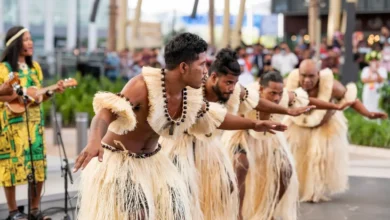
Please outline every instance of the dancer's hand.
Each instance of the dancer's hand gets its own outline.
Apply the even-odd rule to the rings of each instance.
[[[73,172],[76,172],[81,168],[82,171],[85,168],[92,158],[97,157],[100,162],[102,161],[104,152],[100,142],[91,142],[93,143],[88,143],[88,144],[79,155],[76,160],[74,167]]]
[[[289,108],[287,112],[289,114],[287,115],[294,116],[298,116],[302,114],[310,111],[311,110],[316,108],[316,106],[312,105],[308,106],[293,108]]]
[[[266,132],[270,132],[270,133],[274,134],[276,133],[272,130],[279,131],[285,131],[287,128],[287,126],[280,123],[271,121],[270,120],[267,120],[263,121],[257,121],[254,129],[252,129],[258,132],[262,132],[262,131]]]
[[[388,117],[389,116],[385,113],[379,112],[370,112],[368,116],[366,116],[370,119],[387,119]]]
[[[348,107],[349,107],[354,104],[355,104],[356,100],[348,102],[347,102],[335,105],[337,106],[336,110],[343,110]]]

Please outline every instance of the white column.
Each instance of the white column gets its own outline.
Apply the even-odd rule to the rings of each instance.
[[[3,12],[4,14],[3,9],[3,0],[0,0],[0,48],[3,48],[4,46],[3,41],[4,43],[5,33],[6,35],[4,28],[4,21]]]
[[[95,23],[90,22],[88,26],[88,51],[90,52],[94,51],[97,47],[97,24]]]
[[[19,0],[18,4],[19,8],[19,24],[23,26],[28,29],[29,29],[29,19],[28,12],[29,4],[29,0]]]
[[[278,16],[278,37],[282,39],[283,39],[284,35],[284,15],[281,13],[280,13],[276,16]]]
[[[253,37],[254,33],[252,32],[254,32],[253,23],[254,23],[253,18],[254,13],[253,12],[253,5],[252,3],[250,7],[248,7],[247,16],[247,27],[250,31],[250,43],[254,42],[253,41]],[[258,37],[257,39],[256,37],[256,43],[260,42],[259,41]],[[259,36],[257,33],[256,36]]]
[[[88,51],[90,52],[94,51],[97,47],[97,27],[96,20],[94,23],[90,22],[89,21],[88,30]],[[92,10],[95,0],[89,0],[89,12],[92,12]],[[88,20],[90,17],[89,15]]]
[[[54,7],[53,9],[54,4],[53,0],[45,0],[44,9],[45,18],[44,21],[44,49],[45,53],[48,53],[53,52],[54,48],[54,18],[53,13]]]
[[[76,47],[77,33],[77,0],[67,0],[67,14],[68,18],[67,29],[67,47],[66,45],[67,50],[72,50]]]

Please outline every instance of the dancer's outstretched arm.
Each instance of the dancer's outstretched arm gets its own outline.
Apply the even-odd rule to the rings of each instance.
[[[260,99],[258,104],[256,108],[255,109],[262,112],[269,113],[283,114],[293,116],[297,116],[309,111],[315,108],[315,106],[313,105],[295,108],[286,108],[278,104],[277,104],[265,99]]]
[[[309,100],[309,105],[313,105],[316,106],[316,109],[323,110],[342,110],[354,104],[355,104],[356,100],[354,101],[337,104],[330,102],[326,102],[316,98],[310,97]]]
[[[379,112],[370,112],[363,104],[362,102],[358,99],[357,98],[351,106],[354,110],[363,116],[364,116],[370,119],[385,119],[389,116],[385,113]],[[346,93],[348,92],[346,87],[339,82],[340,81],[335,80],[334,83],[332,93],[334,97],[334,98],[343,99]]]
[[[271,121],[266,121],[254,120],[245,118],[238,116],[237,116],[227,113],[224,120],[222,123],[218,128],[224,130],[245,130],[252,129],[256,131],[267,131],[273,133],[272,130],[279,131],[285,131],[288,127],[280,123]]]
[[[354,104],[351,107],[360,114],[370,119],[387,119],[388,115],[386,113],[378,112],[372,112],[368,111],[361,101],[360,100],[356,100]]]

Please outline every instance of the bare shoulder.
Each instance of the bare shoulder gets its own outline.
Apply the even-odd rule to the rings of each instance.
[[[130,101],[134,104],[143,104],[148,102],[148,92],[146,84],[142,75],[143,74],[141,74],[137,76],[128,81],[122,90],[121,93],[131,100]]]
[[[332,93],[332,97],[335,98],[339,99],[343,98],[346,91],[346,89],[344,85],[337,80],[334,80],[333,85]]]

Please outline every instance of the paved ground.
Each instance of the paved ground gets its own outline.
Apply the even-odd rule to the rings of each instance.
[[[300,219],[305,220],[390,220],[390,179],[378,178],[356,177],[350,177],[350,189],[347,193],[336,196],[330,201],[328,202],[316,204],[301,204],[300,213]]]
[[[330,202],[315,204],[301,204],[299,220],[390,220],[390,150],[379,150],[367,148],[359,148],[361,149],[350,150],[350,164],[349,168],[350,182],[350,189],[347,193],[335,196]],[[60,174],[61,161],[59,158],[60,152],[58,147],[53,145],[53,133],[51,129],[46,129],[46,138],[48,158],[48,168],[49,172],[48,179],[46,183],[46,192],[43,200],[46,201],[44,209],[55,206],[63,207],[62,192],[63,194],[63,180]],[[76,129],[62,129],[62,135],[67,154],[72,164],[77,155]],[[4,212],[6,210],[5,197],[2,189],[0,192],[0,219],[6,218]],[[26,203],[26,187],[21,186],[18,191],[17,198],[20,204]],[[76,194],[78,174],[74,175],[75,184],[68,187],[72,197]],[[63,214],[54,216],[53,220],[58,220],[62,219]]]

